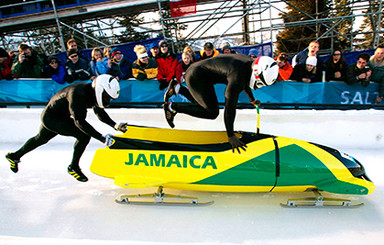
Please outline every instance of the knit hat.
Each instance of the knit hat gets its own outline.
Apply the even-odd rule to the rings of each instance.
[[[110,53],[111,53],[111,58],[112,58],[117,54],[122,54],[121,50],[118,48],[116,47],[112,49]]]
[[[317,64],[317,58],[314,56],[308,56],[308,58],[306,60],[306,64],[309,65],[316,66]]]
[[[1,48],[0,49],[0,57],[9,57],[9,56],[5,49]]]
[[[168,44],[166,40],[161,40],[159,43],[159,47],[163,46],[164,45],[168,46]]]
[[[212,43],[211,42],[207,42],[206,44],[205,42],[204,49],[205,50],[209,51],[214,49],[214,47]]]
[[[225,42],[221,44],[221,50],[224,51],[226,49],[231,49],[231,47],[229,43],[227,42]]]
[[[157,47],[158,48],[159,47],[157,43],[153,43],[149,46],[149,50],[150,49]]]
[[[148,55],[147,51],[143,45],[137,45],[134,47],[134,51],[139,59],[140,58],[148,57]]]
[[[60,60],[55,56],[49,56],[47,60],[49,64],[52,60],[56,60],[56,62],[60,64]]]
[[[253,48],[249,50],[248,56],[253,55],[257,57],[259,54],[258,55],[258,50],[255,48]]]
[[[67,55],[68,57],[71,56],[71,55],[76,53],[77,55],[78,51],[74,49],[70,49],[67,51]]]

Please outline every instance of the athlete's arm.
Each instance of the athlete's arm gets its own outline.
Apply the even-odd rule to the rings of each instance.
[[[96,106],[94,106],[93,109],[94,112],[96,116],[97,116],[99,120],[108,125],[112,127],[113,128],[115,127],[116,123],[117,122],[113,121],[103,108],[100,108]]]
[[[246,145],[237,138],[234,133],[234,124],[236,113],[236,109],[238,98],[240,92],[235,89],[231,84],[228,84],[225,94],[225,100],[224,119],[228,137],[228,140],[232,147],[233,153],[235,149],[240,153],[240,149],[244,150],[245,152]]]
[[[251,88],[248,86],[246,86],[244,90],[244,91],[247,95],[251,103],[254,101],[255,101],[255,99],[252,92]]]
[[[69,111],[73,119],[76,126],[82,131],[86,134],[104,143],[105,140],[103,136],[96,130],[86,121],[87,111],[86,101],[86,96],[80,95],[80,96],[75,94],[77,93],[72,91],[68,93],[67,97],[69,105]]]

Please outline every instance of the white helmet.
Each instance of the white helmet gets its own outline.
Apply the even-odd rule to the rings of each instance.
[[[104,74],[102,74],[97,77],[92,83],[92,87],[94,88],[96,97],[97,106],[101,108],[104,108],[108,106],[111,99],[117,99],[119,95],[120,89],[119,83],[115,78],[110,75]]]
[[[251,89],[255,89],[260,88],[264,86],[269,86],[273,84],[276,80],[278,76],[279,72],[279,70],[278,65],[276,61],[270,57],[266,56],[259,56],[255,61],[252,68],[253,70],[250,81],[249,85]]]

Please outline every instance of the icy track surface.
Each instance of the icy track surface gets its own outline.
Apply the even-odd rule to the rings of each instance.
[[[312,193],[220,193],[173,190],[164,190],[168,193],[196,196],[203,200],[215,200],[214,205],[202,207],[188,207],[121,205],[114,203],[114,198],[120,194],[152,193],[157,190],[153,188],[134,190],[120,188],[114,185],[112,180],[95,175],[88,170],[96,149],[103,148],[102,144],[93,139],[87,149],[81,160],[81,167],[90,180],[86,183],[79,183],[66,173],[66,169],[71,159],[74,139],[59,136],[46,145],[39,148],[23,157],[19,172],[15,175],[9,168],[9,164],[4,157],[7,152],[16,150],[30,137],[35,135],[39,129],[41,108],[25,109],[14,109],[0,109],[0,245],[37,244],[41,245],[82,244],[102,245],[117,244],[287,244],[384,244],[384,125],[384,112],[372,110],[358,111],[297,111],[261,110],[261,132],[276,135],[305,140],[329,146],[345,152],[357,158],[364,166],[368,175],[376,186],[375,192],[367,196],[336,196],[342,198],[351,198],[353,202],[364,202],[364,206],[356,208],[283,208],[279,206],[290,198],[310,197]],[[132,124],[150,126],[167,127],[162,109],[109,109],[108,112],[115,121],[127,121]],[[222,110],[217,120],[201,120],[178,114],[175,119],[176,129],[224,130]],[[236,130],[255,131],[256,123],[256,110],[238,110],[235,126]],[[94,117],[93,112],[89,110],[89,122],[102,133],[114,133],[114,131],[101,123]]]

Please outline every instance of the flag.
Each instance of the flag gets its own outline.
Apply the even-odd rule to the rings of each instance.
[[[171,15],[173,18],[193,14],[197,13],[196,12],[196,10],[197,0],[170,0],[171,14]]]

